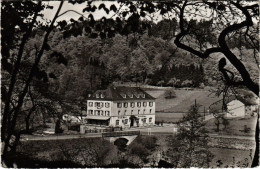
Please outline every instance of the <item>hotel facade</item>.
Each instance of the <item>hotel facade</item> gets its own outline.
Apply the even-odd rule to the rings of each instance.
[[[110,126],[117,127],[115,126],[126,128],[124,127],[141,126],[147,126],[155,124],[155,98],[154,98],[141,89],[137,87],[126,87],[120,86],[116,87],[111,85],[107,90],[97,90],[94,94],[88,95],[87,104],[87,109],[83,115],[85,115],[84,120],[88,124],[94,124],[101,125]]]

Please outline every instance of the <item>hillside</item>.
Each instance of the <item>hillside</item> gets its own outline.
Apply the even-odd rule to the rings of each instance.
[[[205,107],[206,113],[210,105],[215,102],[221,99],[215,96],[214,93],[204,90],[183,90],[185,89],[175,90],[175,92],[177,97],[172,99],[166,99],[164,98],[164,94],[167,89],[156,89],[158,90],[152,89],[144,89],[146,92],[156,98],[155,103],[156,101],[156,112],[171,112],[175,113],[188,112],[190,106],[194,104],[196,98],[196,104],[201,105],[199,109],[200,112],[204,112],[204,105]]]

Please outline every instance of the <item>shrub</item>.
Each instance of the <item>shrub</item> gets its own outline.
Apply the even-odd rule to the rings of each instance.
[[[153,150],[154,150],[157,145],[156,143],[157,139],[155,136],[139,136],[136,141],[145,146],[146,149],[147,147],[147,149],[152,151]]]
[[[133,142],[128,148],[129,153],[133,155],[135,155],[141,158],[142,160],[146,160],[147,157],[150,153],[148,149],[143,145],[137,142]]]
[[[165,95],[166,100],[167,99],[176,98],[176,94],[174,90],[172,89],[168,90],[167,90],[164,95]]]

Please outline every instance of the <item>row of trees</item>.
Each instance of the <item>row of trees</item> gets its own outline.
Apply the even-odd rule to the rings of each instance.
[[[166,68],[162,68],[156,71],[155,72],[151,77],[152,81],[150,84],[155,85],[178,87],[201,87],[199,86],[203,83],[205,83],[204,78],[204,70],[202,66],[203,65],[198,66],[192,65],[194,64],[188,65],[183,65],[181,64],[177,66],[173,65],[172,66],[170,69],[170,70]]]

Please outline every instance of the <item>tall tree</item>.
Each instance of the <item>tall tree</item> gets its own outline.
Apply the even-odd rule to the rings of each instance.
[[[30,2],[30,1],[19,3],[21,2],[13,2],[5,1],[2,6],[2,18],[12,18],[11,22],[5,19],[1,28],[9,34],[8,38],[3,37],[3,47],[2,51],[4,51],[2,62],[4,66],[2,68],[10,72],[11,77],[9,85],[7,89],[8,90],[4,104],[4,109],[2,118],[1,139],[2,143],[4,143],[2,156],[4,161],[8,150],[10,147],[10,141],[14,131],[17,121],[17,117],[19,114],[24,101],[24,99],[27,94],[29,86],[38,68],[39,63],[45,50],[49,50],[48,41],[49,36],[54,27],[54,24],[58,16],[63,4],[62,0],[53,19],[50,24],[47,28],[42,40],[42,44],[39,50],[35,54],[35,59],[33,64],[26,79],[21,91],[18,96],[16,105],[11,107],[11,101],[13,97],[13,94],[17,79],[18,74],[20,71],[21,61],[24,56],[24,48],[28,40],[31,36],[33,29],[37,23],[37,19],[40,15],[39,13],[46,7],[41,1],[37,2]],[[12,48],[18,48],[17,54],[13,52],[14,56],[13,64],[12,66],[9,62]],[[20,32],[14,32],[17,28]],[[14,69],[5,69],[11,67]],[[18,37],[22,35],[22,38]]]
[[[208,149],[208,136],[206,131],[204,127],[203,119],[200,116],[198,112],[198,106],[196,105],[192,105],[187,115],[183,117],[182,121],[183,123],[179,127],[179,131],[176,137],[169,140],[169,144],[170,148],[168,151],[168,153],[172,163],[174,164],[174,167],[182,168],[195,167],[209,167],[209,164],[213,157],[211,153]]]

